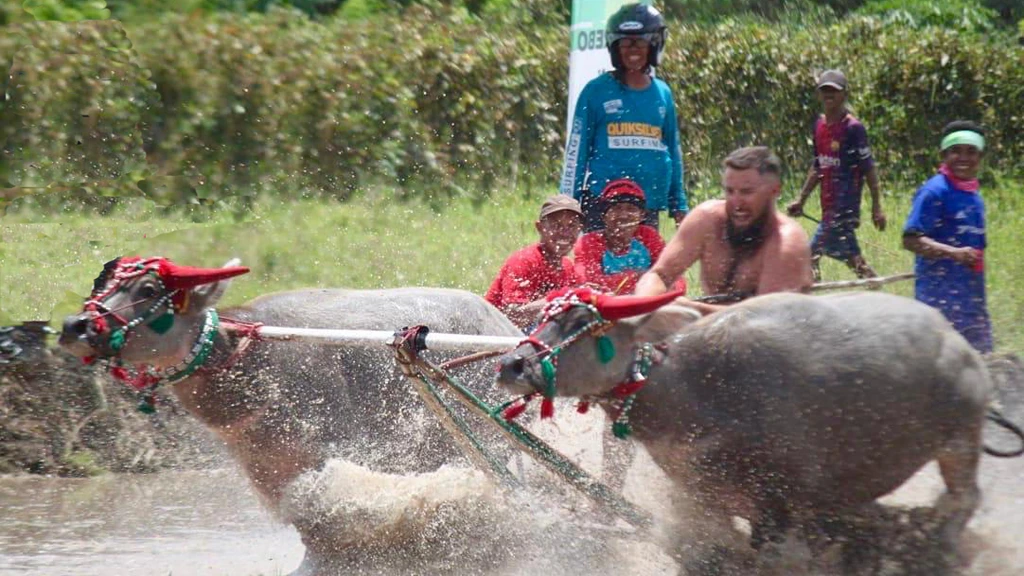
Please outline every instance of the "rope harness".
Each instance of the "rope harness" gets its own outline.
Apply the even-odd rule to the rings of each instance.
[[[152,258],[106,269],[94,286],[93,292],[85,302],[84,310],[95,313],[91,320],[96,335],[108,334],[106,345],[115,354],[104,360],[112,377],[125,383],[140,393],[141,399],[138,409],[145,413],[155,413],[155,391],[160,385],[177,383],[191,376],[201,369],[210,358],[222,322],[214,308],[205,310],[204,323],[194,343],[185,357],[174,365],[159,370],[148,365],[139,365],[130,370],[120,357],[120,352],[136,329],[144,325],[158,334],[166,334],[173,325],[176,312],[182,312],[188,308],[188,292],[179,289],[168,290],[159,275],[159,258]],[[114,293],[127,291],[127,283],[148,276],[157,287],[154,295],[114,308],[107,307],[106,300]],[[225,319],[225,324],[242,335],[242,339],[232,354],[219,369],[226,369],[239,359],[253,339],[257,338],[260,325]],[[138,317],[129,320],[118,312],[153,299],[153,304]],[[107,317],[114,319],[120,325],[112,330]],[[98,358],[92,356],[82,359],[87,364],[92,364]]]
[[[615,323],[605,319],[594,305],[579,298],[577,294],[571,293],[553,299],[543,309],[540,323],[519,345],[530,344],[538,352],[523,360],[538,358],[544,383],[544,391],[531,393],[501,405],[498,409],[506,420],[512,420],[523,413],[532,399],[540,393],[543,397],[541,408],[541,419],[553,418],[556,392],[558,358],[562,352],[586,336],[593,336],[596,341],[598,359],[603,364],[608,364],[615,356],[615,345],[606,333]],[[626,380],[611,389],[612,401],[620,401],[621,405],[613,422],[613,433],[617,438],[624,439],[632,432],[628,415],[637,394],[647,381],[648,372],[655,361],[653,344],[645,343],[636,349]],[[535,335],[549,323],[575,308],[583,308],[593,316],[591,320],[556,345],[550,346],[539,340]],[[606,398],[592,396],[582,399],[577,406],[578,413],[587,413],[591,402],[606,402]]]

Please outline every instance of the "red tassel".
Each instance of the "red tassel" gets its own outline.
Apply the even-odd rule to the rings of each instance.
[[[110,369],[111,376],[118,380],[125,382],[129,382],[129,376],[127,371],[124,367],[116,366]]]
[[[631,395],[639,391],[643,387],[646,382],[645,380],[638,380],[640,381],[626,382],[621,383],[611,390],[617,397],[623,398]]]
[[[86,365],[90,365],[94,363],[97,357],[93,356],[87,356],[82,358],[82,362]]]
[[[548,398],[544,398],[541,405],[541,419],[545,419],[552,418],[554,414],[554,404],[552,399]]]
[[[519,403],[513,405],[509,407],[503,412],[503,416],[506,421],[510,421],[514,419],[522,414],[526,411],[528,401],[524,400]]]
[[[94,325],[94,329],[97,334],[104,334],[107,330],[107,323],[105,319],[101,316],[94,319],[93,321]]]
[[[580,414],[585,414],[589,411],[590,403],[585,401],[580,401],[577,405],[577,412]]]

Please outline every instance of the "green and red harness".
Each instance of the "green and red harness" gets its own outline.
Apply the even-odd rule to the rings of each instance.
[[[522,343],[529,344],[538,350],[537,354],[540,358],[541,372],[545,385],[543,393],[533,392],[503,405],[499,409],[507,421],[513,419],[524,413],[531,399],[539,394],[542,396],[541,419],[551,418],[554,414],[553,400],[556,395],[557,361],[561,352],[585,336],[595,336],[598,360],[603,364],[609,363],[616,354],[614,343],[605,333],[615,322],[604,318],[596,306],[580,297],[590,294],[577,290],[553,298],[543,309],[541,322]],[[644,343],[636,349],[626,380],[613,387],[610,392],[612,401],[621,403],[613,422],[613,433],[617,438],[624,439],[633,431],[629,421],[629,412],[634,403],[636,395],[646,383],[649,370],[655,362],[655,345]],[[549,346],[534,337],[547,322],[571,309],[584,307],[593,315],[593,319],[555,346]],[[607,402],[609,398],[601,396],[591,396],[581,400],[577,406],[578,413],[587,413],[592,402]]]

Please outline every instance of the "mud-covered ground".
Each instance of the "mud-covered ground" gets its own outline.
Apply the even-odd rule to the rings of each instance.
[[[0,328],[0,474],[24,472],[65,476],[84,476],[103,471],[124,472],[150,472],[168,468],[205,468],[224,462],[225,450],[197,421],[189,416],[169,393],[158,391],[156,414],[148,414],[138,411],[139,395],[127,386],[113,380],[100,368],[84,365],[81,361],[48,344],[45,326],[41,323],[27,323],[20,326]]]

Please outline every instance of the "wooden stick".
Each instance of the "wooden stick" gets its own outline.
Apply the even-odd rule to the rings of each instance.
[[[900,281],[912,279],[916,277],[915,273],[910,272],[908,273],[901,273],[889,276],[844,281],[824,282],[812,285],[810,289],[813,292],[851,288],[858,288],[877,289],[884,285]]]

